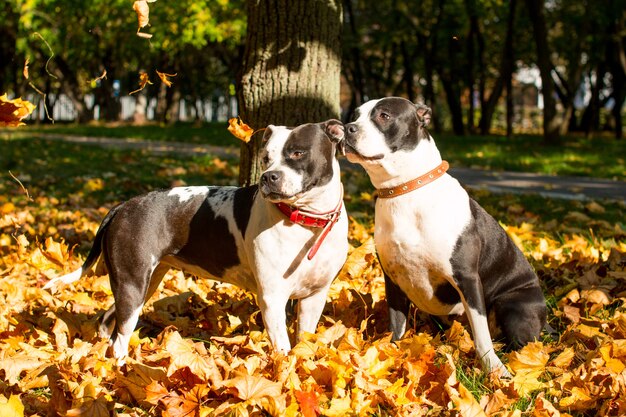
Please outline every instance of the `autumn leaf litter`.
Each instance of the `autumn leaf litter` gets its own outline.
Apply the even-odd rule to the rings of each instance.
[[[97,337],[97,318],[112,302],[107,276],[91,276],[53,294],[40,289],[49,279],[77,268],[84,260],[59,236],[75,236],[75,241],[90,242],[107,208],[88,209],[41,196],[30,202],[17,184],[0,202],[0,381],[0,414],[11,409],[19,415],[109,415],[113,410],[120,415],[263,415],[305,416],[384,415],[536,415],[547,416],[592,414],[617,416],[625,413],[626,314],[622,306],[626,291],[626,245],[621,224],[597,224],[595,236],[571,226],[578,215],[560,225],[546,224],[524,209],[505,213],[515,221],[503,226],[531,261],[546,287],[552,312],[549,323],[559,333],[512,353],[498,351],[515,375],[511,380],[501,380],[481,373],[468,328],[458,321],[443,330],[415,311],[411,331],[400,343],[389,342],[383,280],[373,249],[371,213],[351,218],[350,236],[353,248],[345,267],[333,284],[317,334],[307,336],[286,356],[272,352],[253,296],[240,288],[171,271],[144,310],[143,318],[130,343],[131,360],[119,370],[107,353],[108,344]],[[353,202],[372,207],[367,192],[350,198]],[[603,205],[594,203],[580,209],[592,217]],[[556,228],[558,233],[544,231]]]

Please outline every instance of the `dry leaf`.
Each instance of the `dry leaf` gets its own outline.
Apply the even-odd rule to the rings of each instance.
[[[91,88],[93,88],[97,87],[97,82],[107,78],[107,71],[105,68],[100,76],[93,79],[89,81]]]
[[[225,381],[224,380],[224,385],[230,387],[235,388],[237,397],[242,400],[254,402],[260,400],[265,397],[276,397],[280,395],[282,390],[281,384],[271,381],[266,378],[259,376],[252,376],[247,374]]]
[[[174,74],[170,74],[159,72],[157,69],[156,72],[158,76],[161,80],[167,87],[171,87],[172,83],[168,78],[169,77],[173,77],[177,75],[176,73]]]
[[[0,127],[15,127],[23,125],[22,120],[33,112],[36,106],[31,103],[20,98],[9,100],[6,93],[0,97]]]
[[[299,390],[297,390],[294,392],[301,411],[304,417],[316,417],[320,415],[319,401],[317,392],[313,391],[304,392]]]
[[[25,79],[29,79],[29,58],[27,57],[24,64],[23,71],[23,75]]]
[[[228,131],[232,133],[236,137],[246,143],[248,143],[253,135],[254,131],[251,127],[244,123],[242,121],[239,117],[235,118],[228,119]]]
[[[142,28],[143,28],[149,24],[149,7],[148,3],[154,2],[157,0],[136,0],[133,4],[133,10],[137,13],[138,21],[138,26],[137,35],[141,37],[147,38],[151,38],[153,35],[140,32]]]
[[[147,84],[153,84],[149,79],[148,73],[146,72],[141,72],[140,75],[140,79],[139,84],[140,88],[128,94],[131,95],[140,91],[144,89],[145,88]]]

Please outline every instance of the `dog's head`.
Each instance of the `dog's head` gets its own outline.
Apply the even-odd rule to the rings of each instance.
[[[391,154],[398,152],[413,152],[421,139],[429,139],[429,135],[425,128],[429,124],[431,116],[431,109],[423,105],[417,105],[403,98],[395,97],[390,97],[367,102],[355,110],[354,121],[346,125],[344,148],[347,157],[351,162],[366,163],[379,161]]]
[[[341,122],[333,119],[322,123],[306,124],[293,128],[271,125],[266,128],[264,136],[265,146],[261,154],[261,159],[263,172],[261,176],[259,187],[263,197],[275,202],[295,200],[315,188],[322,187],[330,182],[334,177],[339,175],[337,162],[335,157],[337,144],[344,138],[344,128]]]

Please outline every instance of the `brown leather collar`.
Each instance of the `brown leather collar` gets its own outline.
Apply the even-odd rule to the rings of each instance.
[[[412,180],[392,188],[377,189],[377,197],[382,198],[393,198],[408,193],[424,186],[436,180],[445,174],[449,167],[448,162],[444,160],[441,164],[432,170],[421,176]]]

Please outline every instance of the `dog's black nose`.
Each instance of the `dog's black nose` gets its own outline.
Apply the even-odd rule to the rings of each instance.
[[[262,183],[267,185],[271,185],[275,184],[279,182],[282,176],[282,172],[278,171],[269,171],[262,174],[261,179]]]
[[[355,123],[351,123],[346,125],[347,132],[353,134],[357,132],[358,130],[358,128],[356,124]]]

